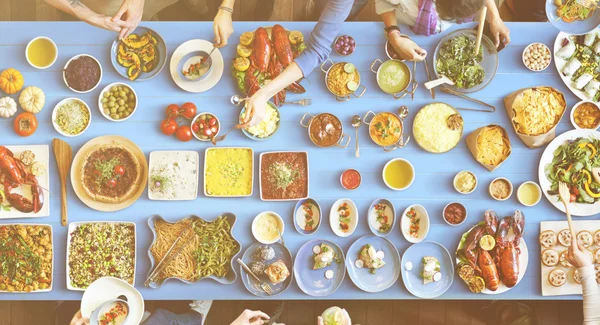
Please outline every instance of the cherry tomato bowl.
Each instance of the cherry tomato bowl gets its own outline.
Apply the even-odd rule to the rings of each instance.
[[[116,82],[108,85],[101,91],[98,100],[98,107],[101,114],[107,119],[114,122],[123,122],[133,116],[137,109],[138,105],[138,97],[133,87],[121,82]],[[120,107],[123,107],[123,111],[127,110],[131,110],[130,114],[116,119],[113,114],[119,114],[123,112],[119,112]],[[132,111],[131,109],[130,103],[134,103]],[[108,113],[104,110],[108,110]]]
[[[220,122],[216,115],[212,113],[208,112],[203,112],[196,115],[192,121],[191,124],[192,133],[195,138],[201,141],[211,141],[211,139],[219,134],[220,130]]]

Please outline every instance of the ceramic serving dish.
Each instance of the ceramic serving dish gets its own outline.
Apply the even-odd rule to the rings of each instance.
[[[212,275],[198,279],[197,281],[192,282],[178,278],[168,278],[149,283],[149,287],[157,289],[168,280],[175,279],[187,284],[191,284],[206,279],[210,279],[222,284],[231,284],[235,282],[237,278],[237,274],[233,266],[233,262],[242,250],[242,246],[234,235],[234,229],[237,217],[233,213],[227,212],[220,215],[224,217],[231,226],[231,235],[233,239],[239,247],[238,251],[230,257],[228,272],[225,277],[221,278]],[[153,235],[153,239],[149,249],[148,250],[148,254],[150,261],[150,266],[148,274],[149,277],[159,261],[155,260],[153,255],[150,250],[156,241],[157,237],[154,225],[155,221],[159,220],[173,224],[181,220],[191,218],[192,220],[199,219],[209,222],[216,220],[218,216],[213,218],[212,220],[207,220],[194,215],[191,215],[181,219],[173,221],[166,220],[162,216],[154,214],[148,220],[148,225]]]
[[[344,198],[339,200],[335,201],[331,208],[330,213],[329,219],[331,228],[334,233],[335,234],[340,237],[347,237],[353,234],[356,229],[358,222],[359,217],[357,208],[355,204],[352,200]]]
[[[318,230],[322,222],[322,212],[321,208],[319,204],[316,200],[311,198],[307,198],[298,201],[295,206],[293,214],[294,224],[295,227],[298,232],[303,235],[310,235]],[[304,208],[305,204],[306,205],[310,206],[311,213],[306,212]],[[313,223],[311,228],[307,230],[306,223],[312,221]]]
[[[87,104],[82,100],[74,97],[70,97],[62,100],[54,107],[52,114],[52,123],[55,130],[62,135],[66,137],[75,137],[80,135],[84,133],[89,127],[92,121],[92,115],[91,110]],[[71,101],[77,101],[83,104],[89,115],[89,119],[87,124],[85,128],[81,132],[77,134],[70,134],[63,131],[57,123],[56,120],[59,108],[64,104],[65,104]]]
[[[377,236],[385,237],[390,234],[394,227],[396,222],[396,212],[394,206],[390,200],[384,199],[376,199],[370,206],[368,210],[368,222],[370,230]]]
[[[158,51],[157,55],[159,61],[156,67],[151,72],[141,72],[138,77],[133,81],[145,81],[153,78],[161,72],[167,61],[168,53],[166,44],[160,34],[150,28],[139,26],[131,33],[141,36],[149,31],[156,40],[156,48]],[[127,68],[119,64],[117,57],[118,49],[120,41],[117,38],[112,44],[110,51],[111,62],[117,73],[125,78],[129,79],[127,72]]]
[[[405,209],[402,215],[400,223],[401,231],[404,237],[408,242],[413,243],[417,243],[423,241],[426,237],[430,228],[430,221],[428,213],[426,209],[421,205],[417,204],[413,204]],[[420,219],[418,223],[419,227],[418,231],[416,232],[416,236],[411,236],[410,230],[411,226],[411,220],[408,214],[413,208],[416,214],[416,219]]]
[[[317,239],[306,242],[299,250],[294,261],[294,276],[299,288],[305,293],[314,297],[322,297],[331,295],[339,288],[343,281],[346,273],[345,257],[343,252],[339,246],[331,241]],[[333,249],[335,258],[331,265],[318,269],[313,269],[315,261],[314,247],[324,244]],[[330,280],[326,276],[327,272],[333,272],[333,276]]]
[[[279,243],[267,245],[274,249],[275,256],[269,261],[263,262],[267,265],[280,260],[285,264],[290,274],[284,281],[277,284],[272,284],[266,274],[257,275],[260,280],[269,284],[273,291],[273,295],[268,295],[254,279],[247,272],[241,265],[239,265],[242,282],[248,291],[254,295],[260,297],[274,297],[286,291],[290,287],[294,277],[293,266],[294,261],[291,252],[286,247]],[[240,259],[248,266],[257,261],[254,257],[256,250],[260,247],[265,245],[258,243],[253,243],[244,253]]]

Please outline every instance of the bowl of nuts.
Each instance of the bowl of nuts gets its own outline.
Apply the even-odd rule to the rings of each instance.
[[[529,45],[525,48],[522,55],[522,59],[525,66],[530,70],[536,72],[543,71],[550,65],[552,56],[549,48],[545,44],[537,42]]]

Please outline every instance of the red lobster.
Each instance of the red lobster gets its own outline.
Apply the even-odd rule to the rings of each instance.
[[[480,224],[474,227],[469,233],[466,238],[465,243],[463,250],[463,254],[469,263],[479,274],[482,270],[478,266],[478,256],[479,252],[477,249],[480,239],[485,235],[493,235],[497,232],[498,218],[496,214],[493,210],[486,210],[484,216],[485,224]]]
[[[500,221],[496,235],[495,257],[502,281],[509,289],[517,284],[519,273],[519,257],[521,252],[518,247],[524,231],[525,222],[525,218],[522,212],[517,210],[513,216],[507,216]],[[512,233],[509,237],[509,230],[512,229]]]
[[[282,63],[277,60],[277,56],[275,52],[274,53],[273,51],[272,56],[268,70],[271,80],[275,79],[283,70],[284,68],[282,64]],[[283,89],[273,96],[273,100],[275,105],[279,107],[285,100],[286,94],[285,89]]]
[[[32,212],[36,213],[40,211],[44,203],[43,189],[39,185],[34,175],[26,171],[26,167],[20,159],[16,158],[12,152],[4,146],[0,146],[0,177],[3,181],[4,188],[6,199],[13,207],[19,211],[26,213]],[[11,193],[11,190],[23,184],[30,185],[31,187],[32,201],[19,194]]]
[[[266,72],[269,65],[269,61],[271,57],[272,45],[267,32],[265,28],[259,27],[255,32],[254,46],[251,60],[252,64],[257,68],[259,72]]]
[[[479,248],[478,264],[481,270],[481,273],[484,279],[487,288],[492,291],[496,291],[498,289],[500,282],[498,271],[495,263],[489,252]]]
[[[272,27],[272,35],[273,43],[278,62],[282,67],[281,71],[294,61],[294,56],[287,32],[281,25],[277,24]],[[294,82],[285,89],[297,93],[304,93],[305,91],[304,87],[297,82]],[[272,79],[276,78],[273,75]],[[281,72],[277,73],[278,76]]]

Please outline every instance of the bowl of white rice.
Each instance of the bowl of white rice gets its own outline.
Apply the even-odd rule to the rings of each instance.
[[[274,136],[279,129],[280,125],[280,114],[279,110],[275,104],[271,102],[267,102],[267,105],[264,119],[259,123],[241,130],[250,139],[258,141],[262,141],[270,138]],[[240,113],[240,120],[244,117],[245,111],[244,107]]]

